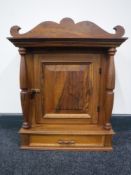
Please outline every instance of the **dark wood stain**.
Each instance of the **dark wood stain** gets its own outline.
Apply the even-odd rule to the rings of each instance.
[[[21,148],[26,149],[51,150],[89,150],[108,151],[112,150],[112,137],[114,133],[110,121],[113,105],[115,81],[115,75],[114,56],[116,51],[116,47],[120,46],[127,38],[123,37],[125,31],[122,26],[115,26],[115,34],[110,34],[92,22],[84,21],[76,23],[70,18],[63,18],[59,24],[51,21],[47,21],[40,24],[28,32],[23,34],[19,34],[20,27],[16,26],[13,26],[10,31],[12,37],[7,38],[17,47],[19,47],[19,52],[21,56],[20,73],[21,103],[23,114],[24,115],[22,128],[20,130],[21,144]]]

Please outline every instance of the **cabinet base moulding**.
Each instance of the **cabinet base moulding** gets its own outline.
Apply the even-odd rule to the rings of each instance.
[[[101,128],[96,125],[97,130],[93,130],[87,131],[89,130],[83,130],[88,127],[88,126],[83,127],[84,129],[80,129],[77,130],[75,129],[71,131],[68,128],[67,131],[69,132],[65,132],[60,129],[58,125],[58,129],[55,125],[54,130],[52,127],[52,131],[42,128],[40,129],[39,127],[33,128],[27,131],[26,129],[22,129],[20,130],[21,142],[21,149],[25,149],[44,150],[78,150],[82,151],[86,150],[99,151],[111,151],[112,149],[112,137],[114,134],[113,130],[107,131]]]

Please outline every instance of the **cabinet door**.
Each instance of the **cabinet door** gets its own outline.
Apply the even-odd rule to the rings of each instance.
[[[35,86],[40,89],[40,94],[37,95],[35,99],[36,101],[36,119],[38,123],[84,123],[82,124],[89,123],[97,123],[98,119],[99,92],[100,74],[99,75],[100,61],[100,54],[79,54],[63,53],[65,54],[59,53],[53,54],[40,54],[36,55],[34,60],[35,76]]]

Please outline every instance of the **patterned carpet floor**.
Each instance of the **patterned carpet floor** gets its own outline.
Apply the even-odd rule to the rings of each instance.
[[[113,138],[113,148],[114,148],[112,152],[71,152],[65,151],[67,152],[57,151],[39,151],[19,150],[19,138],[18,131],[21,125],[22,121],[22,116],[0,116],[0,175],[131,175],[131,117],[122,117],[116,116],[112,117],[112,121],[113,127],[117,134]]]

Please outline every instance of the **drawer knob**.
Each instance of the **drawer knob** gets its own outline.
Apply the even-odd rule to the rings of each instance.
[[[59,139],[58,144],[75,144],[75,141],[71,140],[60,140]]]

